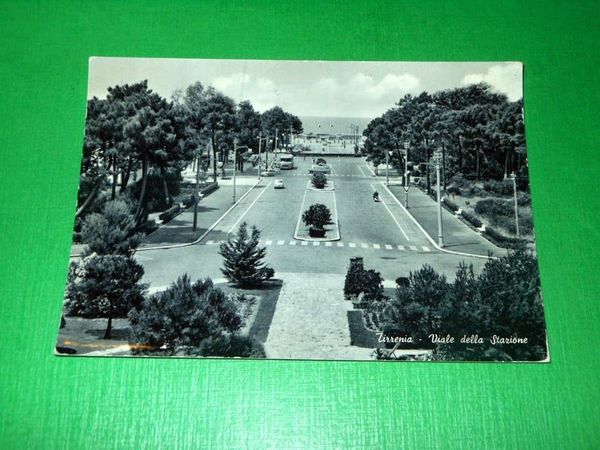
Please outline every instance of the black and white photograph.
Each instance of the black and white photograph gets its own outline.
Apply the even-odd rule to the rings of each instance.
[[[537,256],[525,134],[523,66],[520,62],[382,62],[183,59],[99,57],[89,60],[87,107],[77,199],[73,198],[73,237],[55,354],[69,356],[228,358],[322,360],[543,362],[550,361]]]

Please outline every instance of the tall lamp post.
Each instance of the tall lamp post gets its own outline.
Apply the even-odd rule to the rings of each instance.
[[[407,140],[404,143],[405,156],[404,158],[405,162],[404,181],[403,185],[405,192],[405,208],[409,209],[408,208],[408,195],[409,185],[408,174],[409,176],[408,169],[408,152],[410,144]]]
[[[438,205],[438,247],[444,247],[443,238],[442,212],[441,200],[440,171],[441,155],[441,151],[438,150],[434,155],[434,160],[436,172],[437,201]]]
[[[389,161],[390,151],[386,150],[386,186],[389,186]]]

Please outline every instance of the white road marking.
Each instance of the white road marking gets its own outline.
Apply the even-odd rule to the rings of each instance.
[[[331,242],[327,242],[326,241],[325,246],[330,247],[332,246],[332,243]]]
[[[313,241],[312,245],[315,246],[319,246],[320,244],[320,242],[318,241]]]
[[[378,249],[382,248],[381,247],[380,244],[373,244],[373,248]]]
[[[356,244],[351,242],[350,244],[349,242],[349,247],[351,248],[355,248],[356,246]]]
[[[337,242],[337,247],[344,247],[344,243],[342,242]]]
[[[402,227],[389,208],[386,204],[381,198],[380,201],[386,209],[400,230],[404,236],[407,241],[411,241],[410,240],[408,236]],[[370,185],[375,192],[377,191],[376,190],[372,183]]]
[[[410,250],[416,251],[418,250],[416,246],[411,246],[413,245],[409,246]]]
[[[241,220],[246,214],[255,204],[258,200],[264,193],[271,184],[271,182],[269,182],[254,200],[238,219],[233,225],[228,232],[228,234],[232,233],[233,231]]]
[[[208,245],[212,245],[216,243],[212,240],[209,240],[205,243]]]
[[[398,250],[399,250],[403,251],[406,250],[404,246],[402,245],[397,245]]]
[[[289,245],[294,246],[296,245],[296,241],[292,240],[290,242],[289,240]]]
[[[422,248],[425,252],[429,252],[432,251],[428,248],[430,247],[424,246],[422,246]]]
[[[285,241],[283,240],[278,240],[277,243],[277,245],[284,245]]]
[[[368,249],[368,244],[364,243],[361,243],[361,247],[366,249],[367,247]]]
[[[388,244],[386,244],[385,247],[386,250],[392,250],[392,246]]]
[[[308,244],[308,242],[306,241],[302,241],[301,244],[303,246],[307,246]]]
[[[362,175],[366,177],[366,175],[362,169],[359,165],[355,166],[358,168]]]
[[[265,242],[265,246],[268,246],[272,244],[272,240],[268,240]]]

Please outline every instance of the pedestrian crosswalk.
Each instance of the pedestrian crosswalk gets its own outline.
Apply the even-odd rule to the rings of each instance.
[[[369,250],[393,251],[423,252],[428,253],[433,251],[430,247],[424,246],[408,245],[410,246],[388,244],[372,243],[366,243],[362,242],[358,243],[353,242],[333,241],[317,241],[295,240],[260,240],[258,245],[267,247],[288,246],[305,246],[318,247],[341,248],[359,248]],[[207,240],[201,244],[208,245],[218,245],[226,241]]]

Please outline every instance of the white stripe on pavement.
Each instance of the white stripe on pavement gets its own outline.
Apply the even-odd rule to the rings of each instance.
[[[277,243],[277,245],[284,245],[285,241],[283,240],[278,240]]]
[[[409,246],[410,250],[416,251],[418,250],[416,246],[411,246],[413,245]]]
[[[388,244],[386,244],[385,247],[386,250],[392,250],[392,246]]]

